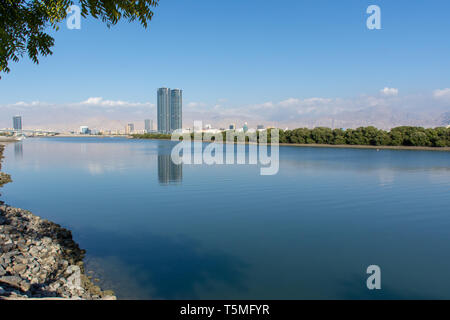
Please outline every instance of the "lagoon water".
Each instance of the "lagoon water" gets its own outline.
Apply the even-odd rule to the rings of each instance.
[[[173,165],[169,155],[174,142],[112,138],[32,138],[6,147],[3,171],[11,174],[14,182],[3,187],[0,199],[12,206],[23,208],[72,230],[74,238],[87,252],[86,267],[105,289],[113,289],[119,298],[144,299],[355,299],[450,298],[450,156],[449,152],[280,147],[280,170],[276,176],[261,176],[257,165]],[[369,291],[366,286],[366,270],[369,265],[380,265],[382,290]]]

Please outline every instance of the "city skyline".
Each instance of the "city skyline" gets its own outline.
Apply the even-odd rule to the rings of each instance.
[[[384,129],[405,125],[431,127],[450,125],[450,89],[444,90],[437,90],[427,95],[403,96],[393,88],[383,88],[373,95],[346,99],[339,98],[333,99],[325,99],[313,98],[303,100],[294,98],[281,101],[248,106],[245,110],[236,109],[230,110],[216,110],[212,113],[204,104],[188,102],[183,108],[183,128],[193,127],[193,121],[200,120],[217,128],[226,127],[233,123],[240,124],[247,122],[253,127],[259,124],[284,128],[325,126],[338,128],[342,127],[353,128],[372,125]],[[20,102],[12,105],[0,106],[3,115],[0,119],[0,128],[11,128],[11,118],[19,114],[28,120],[24,124],[24,129],[51,129],[61,131],[77,130],[84,125],[101,130],[123,130],[128,123],[135,123],[136,130],[145,130],[144,119],[157,119],[157,105],[150,102],[137,102],[115,101],[98,98],[89,98],[83,101],[72,103],[68,105],[48,104],[40,102]]]

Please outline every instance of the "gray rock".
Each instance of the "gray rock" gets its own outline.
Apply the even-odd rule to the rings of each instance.
[[[80,288],[81,286],[81,273],[79,269],[77,270],[79,271],[74,272],[72,275],[67,278],[67,283],[69,287],[76,288]]]
[[[92,284],[81,271],[83,264],[82,260],[85,254],[72,239],[71,232],[54,223],[42,219],[25,210],[0,205],[0,254],[0,295],[11,295],[14,291],[14,297],[18,298],[37,297],[65,297],[75,299],[100,299],[104,297],[108,299],[115,299],[113,293],[103,291],[98,287]]]
[[[49,286],[52,291],[56,291],[60,286],[61,285],[57,282],[55,282],[49,285]]]
[[[70,265],[66,270],[66,274],[70,275],[77,272],[80,272],[80,267],[76,265]]]
[[[21,283],[22,279],[20,277],[16,276],[3,276],[1,277],[0,278],[0,283],[3,283],[10,286],[21,289]]]
[[[7,252],[11,251],[15,246],[13,243],[5,243],[2,247],[2,251],[6,253]]]
[[[7,263],[11,263],[9,262],[11,258],[20,254],[20,252],[18,251],[10,251],[6,253],[3,256],[3,257]]]
[[[23,264],[18,264],[16,265],[15,265],[13,269],[14,269],[15,272],[20,274],[20,273],[24,272],[27,268],[27,266]]]

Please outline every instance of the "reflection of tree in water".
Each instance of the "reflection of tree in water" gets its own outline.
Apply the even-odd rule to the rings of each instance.
[[[158,154],[158,176],[160,184],[172,184],[172,183],[176,184],[182,182],[182,164],[177,164],[173,163],[172,159],[170,154]]]

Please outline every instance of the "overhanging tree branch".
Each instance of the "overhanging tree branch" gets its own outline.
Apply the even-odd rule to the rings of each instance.
[[[131,22],[137,20],[146,29],[153,16],[152,8],[159,4],[159,0],[79,0],[75,1],[69,0],[0,0],[0,72],[10,72],[9,61],[17,62],[26,54],[35,63],[39,63],[39,57],[53,54],[51,49],[54,45],[54,39],[46,32],[49,28],[59,30],[59,25],[67,16],[67,9],[72,5],[78,5],[81,9],[81,15],[85,18],[89,16],[102,21],[109,27],[116,24],[123,19]]]

